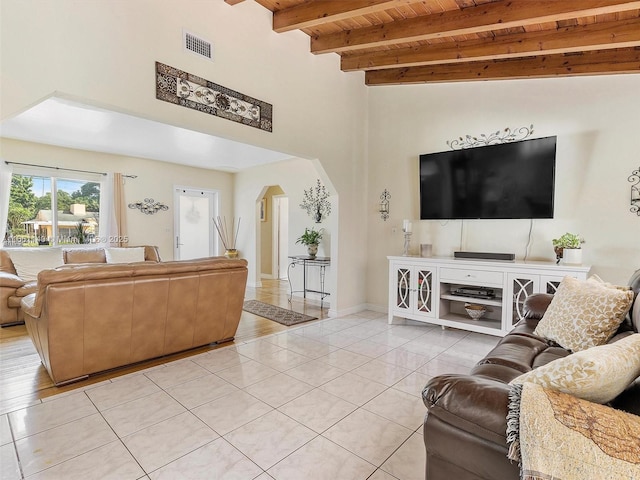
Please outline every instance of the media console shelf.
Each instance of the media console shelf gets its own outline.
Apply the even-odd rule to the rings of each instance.
[[[457,259],[450,257],[421,257],[389,256],[389,324],[399,323],[401,318],[498,336],[505,336],[524,315],[523,308],[524,300],[533,293],[553,293],[562,279],[566,276],[586,280],[590,266],[557,265],[553,262],[513,262]],[[486,314],[478,320],[471,319],[465,310],[465,303],[479,304],[486,308]]]

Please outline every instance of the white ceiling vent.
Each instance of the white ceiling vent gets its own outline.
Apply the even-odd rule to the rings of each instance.
[[[213,62],[213,47],[211,43],[207,40],[199,36],[187,31],[183,29],[183,45],[184,49],[197,55],[205,58]]]

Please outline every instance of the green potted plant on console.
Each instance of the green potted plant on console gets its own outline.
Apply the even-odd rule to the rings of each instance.
[[[565,264],[582,264],[582,253],[581,244],[585,242],[585,241],[580,235],[567,232],[560,237],[552,240],[553,247],[556,254],[557,264],[562,259]]]
[[[296,244],[301,244],[307,246],[308,255],[312,258],[316,256],[318,250],[318,246],[322,237],[323,229],[316,230],[312,227],[311,229],[305,228],[305,232],[296,240]]]

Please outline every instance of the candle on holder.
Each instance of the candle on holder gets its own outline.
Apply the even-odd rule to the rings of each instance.
[[[412,226],[411,222],[407,219],[406,219],[404,220],[403,221],[403,232],[407,233],[411,233],[412,231]]]

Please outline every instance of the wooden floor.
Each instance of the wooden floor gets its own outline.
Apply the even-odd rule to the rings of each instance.
[[[292,328],[243,311],[240,323],[234,341],[220,345],[211,345],[122,368],[90,376],[87,380],[60,387],[54,386],[39,357],[27,333],[24,324],[0,329],[0,414],[15,410],[49,396],[101,382],[113,378],[174,360],[258,338]],[[313,302],[295,298],[289,304],[288,297],[288,285],[287,281],[263,280],[263,288],[247,288],[246,299],[254,299],[317,317],[320,319],[327,318],[328,307],[326,303],[322,309]]]

